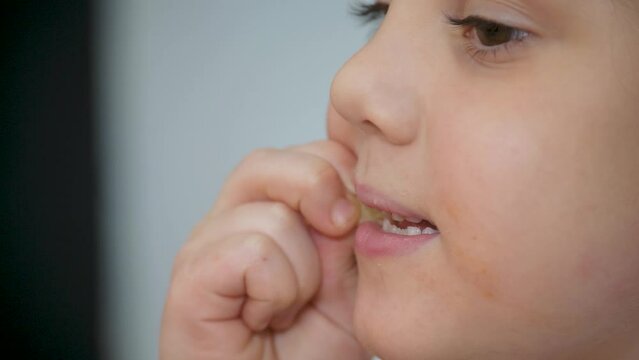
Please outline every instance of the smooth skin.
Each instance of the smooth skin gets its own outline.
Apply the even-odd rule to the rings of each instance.
[[[162,359],[366,359],[372,352],[385,360],[538,359],[621,360],[639,359],[639,132],[639,5],[634,0],[391,0],[388,14],[372,39],[344,65],[334,79],[328,113],[329,140],[291,149],[262,151],[248,158],[232,175],[212,211],[194,233],[177,258],[162,325]],[[352,232],[356,220],[340,205],[343,227],[331,222],[332,204],[343,198],[353,182],[369,186],[420,215],[429,216],[441,231],[441,235],[419,250],[404,256],[372,257],[352,253]],[[446,22],[445,14],[461,18],[476,14],[525,31],[530,35],[523,42],[479,56],[468,48],[478,39]]]

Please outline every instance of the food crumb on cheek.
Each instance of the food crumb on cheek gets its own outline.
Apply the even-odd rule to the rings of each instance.
[[[468,253],[468,251],[457,245],[451,244],[449,248],[449,259],[462,280],[473,288],[485,299],[491,301],[496,300],[498,295],[496,275],[484,261]],[[476,239],[477,236],[472,237]]]
[[[445,209],[447,213],[447,214],[454,224],[458,223],[458,215],[459,209],[458,211],[458,206],[453,203],[455,202],[450,201],[446,203]]]

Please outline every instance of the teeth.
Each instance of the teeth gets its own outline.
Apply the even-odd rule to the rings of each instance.
[[[429,235],[433,234],[437,234],[438,232],[438,231],[433,229],[429,227],[426,228],[422,230],[422,234],[427,234]]]
[[[412,236],[416,235],[420,235],[421,233],[421,232],[420,228],[416,227],[412,227],[410,226],[406,228],[407,233],[406,235]]]
[[[429,227],[422,229],[416,226],[409,226],[404,229],[398,227],[392,223],[390,219],[397,222],[407,221],[416,224],[421,223],[424,219],[408,217],[406,218],[400,215],[390,213],[373,208],[371,208],[361,203],[361,215],[360,222],[370,221],[374,221],[382,225],[383,231],[391,233],[409,236],[424,234],[430,235],[439,233],[440,232]]]
[[[388,232],[392,232],[393,228],[397,228],[392,224],[391,224],[389,220],[386,218],[384,218],[382,223],[382,227],[383,231]]]
[[[422,230],[418,227],[408,226],[407,228],[403,229],[396,226],[392,223],[390,221],[388,218],[384,218],[382,224],[382,228],[384,232],[396,234],[409,236],[413,236],[422,234],[426,234],[431,235],[439,232],[429,227]]]

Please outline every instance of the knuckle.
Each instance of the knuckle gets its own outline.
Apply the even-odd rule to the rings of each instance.
[[[237,176],[239,174],[251,173],[253,169],[255,169],[256,164],[260,164],[272,157],[276,152],[281,151],[274,148],[259,148],[253,150],[241,160],[232,173],[232,174]]]
[[[279,247],[274,240],[267,236],[262,234],[257,233],[246,238],[243,242],[243,249],[252,260],[251,263],[262,263],[267,259],[273,260],[279,256],[275,254],[279,252],[282,257],[284,255]],[[276,308],[281,308],[287,307],[296,302],[298,298],[298,294],[296,288],[283,279],[279,279],[278,286],[270,286],[266,288],[265,297],[271,300]]]
[[[274,218],[273,224],[279,226],[287,227],[299,221],[299,214],[287,205],[283,203],[279,202],[274,202],[269,205],[270,209],[269,210]]]
[[[310,191],[315,190],[322,187],[333,184],[340,181],[338,172],[331,164],[324,160],[318,160],[314,165],[313,171],[309,173],[309,175],[306,181],[306,189]]]
[[[185,272],[192,268],[192,264],[194,261],[194,250],[192,249],[194,246],[193,242],[189,241],[178,251],[173,260],[172,273],[172,280],[180,279]]]
[[[173,282],[182,284],[183,285],[189,285],[184,288],[194,288],[209,281],[208,274],[204,265],[207,261],[202,261],[204,254],[197,254],[196,252],[185,249],[177,254],[173,272]]]
[[[191,251],[183,250],[176,255],[173,266],[170,286],[169,290],[172,306],[185,311],[192,305],[192,303],[207,281],[203,275],[203,270],[200,265],[198,260]]]
[[[237,263],[239,253],[246,263],[257,262],[271,256],[274,249],[273,241],[268,236],[257,233],[249,234],[227,239],[221,242],[214,242],[204,245],[191,248],[187,245],[176,255],[172,278],[172,285],[176,285],[184,292],[192,294],[206,288],[215,289],[219,284],[226,283],[229,275],[235,272],[238,266],[244,266]]]
[[[341,163],[350,167],[356,163],[355,155],[345,146],[335,141],[329,140],[320,140],[305,144],[293,149],[295,150],[305,152],[312,154],[332,163]]]
[[[242,242],[242,252],[245,253],[248,258],[257,259],[262,259],[268,257],[272,252],[274,248],[273,241],[267,236],[259,233],[255,233],[246,236]]]
[[[252,164],[256,162],[261,162],[268,158],[274,156],[272,155],[280,150],[272,148],[259,148],[253,150],[242,160],[241,164]]]
[[[286,291],[280,291],[277,297],[276,302],[280,308],[286,308],[291,306],[291,305],[296,303],[298,299],[298,293],[292,288],[291,288]]]
[[[209,230],[209,226],[213,219],[209,213],[205,217],[195,224],[191,230],[191,232],[185,245],[183,245],[183,249],[187,247],[198,238],[204,237]]]
[[[287,205],[277,202],[273,202],[275,203],[269,204],[272,217],[272,221],[268,222],[269,233],[276,237],[286,237],[293,229],[297,229],[303,222],[301,215]]]

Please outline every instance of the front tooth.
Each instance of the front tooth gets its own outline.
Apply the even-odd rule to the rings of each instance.
[[[382,223],[382,227],[383,231],[388,232],[393,232],[393,228],[396,227],[392,224],[391,224],[388,218],[384,218]]]
[[[422,234],[426,234],[430,235],[433,234],[437,234],[438,232],[438,231],[433,229],[429,227],[427,227],[421,231]]]
[[[418,223],[422,222],[424,220],[420,218],[407,217],[409,218],[406,218],[407,221],[413,223],[417,224]]]
[[[419,235],[422,233],[420,228],[418,227],[414,227],[410,226],[406,228],[406,235],[414,236],[415,235]]]
[[[392,220],[399,222],[405,221],[404,220],[404,218],[402,216],[392,213],[391,216]]]
[[[412,236],[419,235],[423,233],[419,227],[411,226],[404,228],[400,228],[391,222],[388,218],[384,218],[382,222],[382,228],[384,232],[391,233],[408,236]]]

